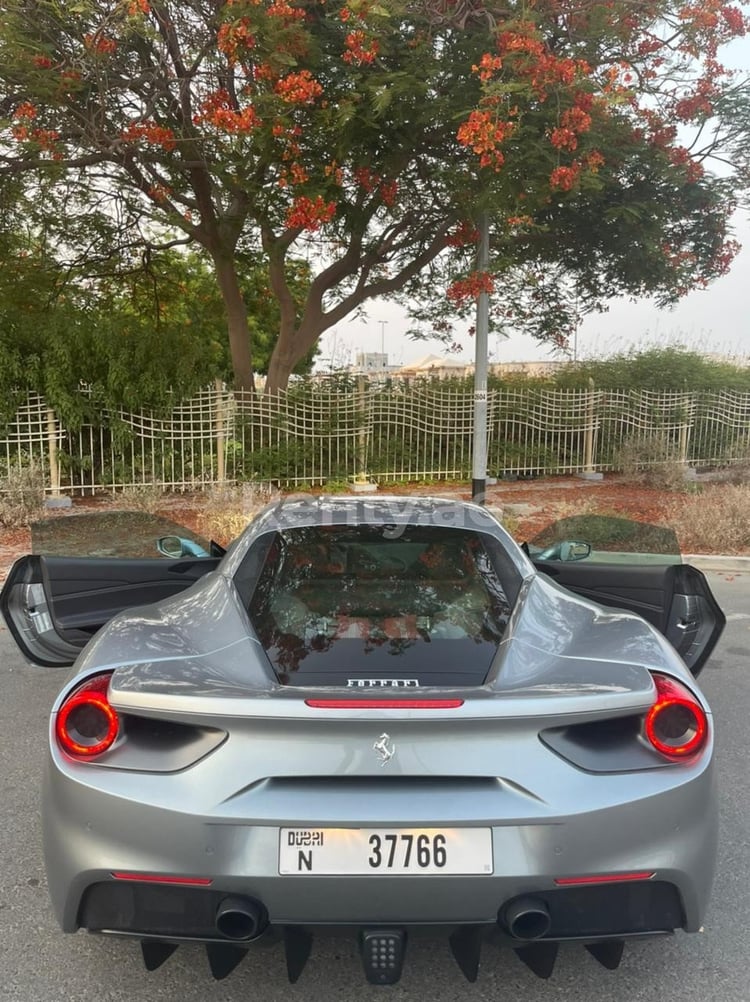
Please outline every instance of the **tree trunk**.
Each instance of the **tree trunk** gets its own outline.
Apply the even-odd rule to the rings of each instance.
[[[233,258],[214,256],[213,263],[225,310],[233,374],[234,389],[251,391],[255,389],[251,357],[250,334],[247,319],[247,311],[240,287]]]
[[[294,351],[294,338],[293,331],[285,332],[282,325],[277,342],[274,347],[270,358],[265,390],[266,393],[274,393],[287,388],[289,378],[297,361]]]
[[[323,330],[314,330],[303,322],[296,330],[292,319],[291,323],[281,323],[278,339],[271,355],[266,384],[266,393],[272,393],[286,389],[289,378],[294,368],[305,356],[317,342]]]

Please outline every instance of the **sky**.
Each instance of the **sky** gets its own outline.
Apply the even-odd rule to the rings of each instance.
[[[527,336],[516,335],[506,339],[490,337],[489,358],[492,362],[540,360],[571,357],[574,352],[579,358],[609,355],[623,351],[666,345],[683,345],[694,350],[744,359],[750,358],[750,209],[736,212],[733,221],[734,235],[743,246],[727,275],[716,281],[707,289],[689,293],[675,308],[659,310],[651,301],[610,300],[606,313],[592,315],[584,319],[568,355],[557,352]],[[404,334],[408,325],[405,312],[393,303],[375,300],[367,304],[366,319],[350,319],[338,325],[321,339],[318,369],[342,367],[355,361],[356,352],[387,352],[390,364],[406,364],[430,354],[445,354],[441,344],[431,341],[412,341]],[[750,37],[736,42],[723,51],[722,63],[750,74]],[[474,340],[459,331],[456,337],[463,349],[451,358],[470,361],[474,358]]]

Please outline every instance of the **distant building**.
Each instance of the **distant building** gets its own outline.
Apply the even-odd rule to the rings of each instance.
[[[546,360],[542,361],[511,362],[495,363],[489,364],[489,372],[498,377],[520,374],[531,377],[545,377],[552,376],[571,363],[567,360]]]
[[[366,373],[377,372],[382,372],[389,368],[388,363],[388,357],[387,353],[373,352],[358,352],[355,356],[355,370]]]
[[[462,361],[430,354],[414,362],[402,366],[392,374],[398,378],[411,378],[434,377],[439,378],[464,377],[473,371],[473,367]]]
[[[424,377],[441,378],[468,378],[473,376],[474,370],[473,363],[447,357],[442,357],[432,354],[398,368],[392,375],[397,378],[420,378]],[[490,363],[489,372],[493,375],[501,377],[505,375],[523,374],[532,377],[551,376],[568,363],[563,361],[541,361]]]

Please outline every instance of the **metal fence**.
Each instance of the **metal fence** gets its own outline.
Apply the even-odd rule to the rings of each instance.
[[[0,434],[0,476],[12,476],[14,470],[34,463],[43,471],[49,492],[85,493],[151,484],[174,490],[204,489],[211,484],[255,480],[294,487],[369,477],[382,481],[433,479],[465,479],[470,477],[474,393],[465,383],[424,381],[378,384],[356,379],[305,383],[273,396],[234,393],[217,384],[175,407],[170,415],[101,411],[75,429],[65,427],[41,397],[32,394]],[[634,450],[645,463],[669,459],[695,466],[728,464],[750,458],[750,393],[611,391],[593,390],[499,389],[489,391],[488,474],[493,475],[590,472],[617,469],[626,449]]]

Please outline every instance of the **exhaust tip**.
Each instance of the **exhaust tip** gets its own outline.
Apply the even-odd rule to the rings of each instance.
[[[217,909],[215,921],[216,929],[223,937],[235,941],[250,941],[259,937],[265,929],[268,923],[267,913],[263,905],[253,899],[239,896],[228,896],[222,900]]]
[[[505,907],[501,913],[501,922],[513,938],[527,942],[539,939],[547,934],[551,926],[551,918],[547,906],[542,899],[531,897],[523,897],[515,900]]]

